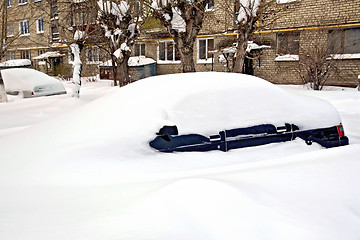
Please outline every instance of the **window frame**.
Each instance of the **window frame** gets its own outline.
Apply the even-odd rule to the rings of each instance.
[[[43,17],[39,17],[41,18],[37,18],[36,21],[36,26],[37,34],[44,33],[44,21]],[[38,20],[41,20],[41,28],[43,29],[40,29],[40,23],[39,25],[40,21]]]
[[[177,54],[180,54],[176,51],[175,42],[172,40],[164,40],[158,42],[157,51],[157,63],[162,64],[180,64],[181,62],[180,55],[178,61],[177,58]],[[164,60],[160,59],[160,44],[164,44]],[[169,54],[168,44],[172,44],[172,53],[173,59],[171,60],[168,59],[168,52]]]
[[[356,28],[350,28],[338,29],[330,30],[328,34],[327,46],[329,55],[330,54],[335,54],[339,55],[350,54],[359,54],[360,52],[360,28],[358,27]],[[356,41],[356,39],[351,41],[351,34],[349,38],[349,34],[353,31],[355,34],[353,35],[358,35],[358,41]],[[352,50],[352,45],[348,43],[351,43],[356,44],[354,48],[356,50]],[[339,44],[338,49],[334,49],[338,46],[334,46],[338,44]],[[334,45],[331,44],[334,43]],[[338,36],[333,36],[336,35]]]
[[[299,55],[300,45],[300,32],[298,31],[294,31],[290,32],[282,32],[277,34],[277,54],[278,56],[293,55]],[[280,42],[284,42],[286,41],[286,46],[283,46],[283,43],[281,45]],[[280,37],[287,37],[282,40],[280,40]],[[294,46],[294,43],[297,42],[297,46]],[[292,48],[296,49],[295,50],[294,52]],[[296,39],[293,38],[298,38]]]
[[[7,22],[7,27],[6,25],[7,29],[7,35],[6,33],[7,37],[14,37],[15,34],[14,29],[14,23],[12,22]],[[11,33],[9,33],[10,31],[9,30],[9,26],[13,26],[11,27],[12,29]]]
[[[97,64],[102,63],[103,59],[103,57],[101,52],[101,48],[100,48],[97,46],[87,46],[86,49],[86,63],[89,64]],[[91,60],[90,58],[91,56]]]
[[[210,0],[210,2],[206,4],[205,9],[206,13],[207,12],[215,11],[215,0]],[[213,4],[210,4],[211,3]]]
[[[28,19],[24,20],[21,20],[19,23],[19,35],[22,36],[26,36],[30,35],[30,23]],[[24,25],[22,26],[23,23],[26,23],[24,27]],[[28,30],[24,32],[23,31],[23,30]]]
[[[15,60],[16,58],[16,51],[6,51],[6,58],[7,62],[9,60]]]
[[[29,50],[22,50],[21,49],[20,54],[21,59],[27,59],[31,60],[31,51]]]
[[[134,56],[145,56],[146,47],[145,43],[135,43],[134,46]],[[138,55],[137,52],[137,50],[138,51]],[[138,47],[138,50],[137,49]]]
[[[214,55],[209,56],[209,51],[212,51],[210,50],[209,49],[209,40],[212,40],[213,42],[212,50],[216,49],[215,48],[215,40],[212,36],[211,38],[199,38],[197,41],[197,63],[200,64],[205,64],[212,63],[212,56]],[[200,50],[201,52],[200,45],[200,41],[205,41],[205,58],[200,58]]]
[[[28,0],[18,0],[18,5],[21,6],[28,4]]]

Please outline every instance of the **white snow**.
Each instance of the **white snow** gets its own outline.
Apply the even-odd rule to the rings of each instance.
[[[111,1],[107,1],[99,0],[98,3],[98,5],[101,11],[102,11],[106,14],[111,14],[115,16],[117,16],[119,21],[122,21],[122,17],[126,14],[129,8],[129,6],[125,1],[121,1],[117,4],[116,2]]]
[[[354,53],[350,54],[332,54],[330,58],[329,59],[343,60],[354,59],[360,59],[360,53]]]
[[[259,8],[261,1],[262,0],[236,0],[240,2],[240,6],[237,18],[237,22],[242,23],[247,21],[249,17],[251,17],[256,16],[258,8]]]
[[[144,56],[136,56],[134,57],[130,57],[128,61],[128,65],[131,67],[136,66],[142,66],[151,64],[156,62],[155,60],[151,58],[147,58]],[[102,66],[112,66],[112,62],[113,61],[109,60],[99,65]]]
[[[86,33],[85,32],[85,31],[76,30],[74,34],[74,40],[79,40],[83,39]]]
[[[128,65],[132,67],[133,66],[142,66],[152,64],[156,62],[155,60],[151,58],[147,58],[144,56],[140,56],[138,57],[130,57],[128,61]]]
[[[236,94],[250,95],[251,86],[262,86],[261,81],[243,76],[236,81],[245,81],[245,89],[240,89],[231,73],[228,79],[221,74],[196,73],[197,78],[192,80],[189,74],[163,76],[157,79],[141,80],[120,89],[108,86],[108,82],[83,83],[80,99],[64,95],[31,99],[8,96],[9,102],[0,104],[0,239],[5,240],[28,239],[109,239],[158,239],[215,239],[285,239],[354,240],[360,238],[360,160],[360,95],[357,90],[348,88],[327,88],[321,92],[309,90],[302,86],[281,86],[280,90],[268,83],[254,94],[255,100],[244,103],[236,101],[229,104],[221,98],[241,99]],[[322,99],[331,102],[339,112],[351,145],[343,147],[325,149],[315,144],[308,146],[301,140],[234,150],[225,153],[221,151],[165,154],[154,151],[147,145],[161,125],[167,121],[177,123],[180,132],[193,127],[210,127],[217,131],[220,123],[235,123],[233,116],[223,116],[224,111],[250,119],[245,108],[252,108],[252,114],[261,115],[257,108],[259,102],[271,102],[285,96],[289,104],[301,102],[305,97],[294,96],[292,92],[313,96],[319,99],[316,103],[333,111]],[[322,112],[314,106],[309,106],[316,124],[332,119],[316,119]],[[212,111],[220,113],[214,118],[210,118],[198,123],[200,111],[212,115]],[[187,124],[192,120],[180,114],[192,112],[195,117],[193,126]],[[274,110],[293,115],[293,110],[274,106]],[[204,104],[200,99],[206,100],[212,104]],[[203,108],[198,112],[194,111],[197,106]],[[201,78],[206,78],[209,84],[205,84]],[[71,88],[70,83],[65,82],[67,88]],[[227,91],[230,95],[221,95]],[[310,120],[303,119],[304,124]]]
[[[299,61],[299,55],[296,55],[288,54],[286,55],[280,55],[275,58],[275,61]]]
[[[185,32],[186,30],[186,25],[185,21],[181,16],[180,10],[173,8],[172,7],[173,16],[171,20],[171,23],[172,29],[177,30],[179,32]]]
[[[0,67],[16,67],[31,66],[31,60],[27,59],[17,59],[13,60],[10,60],[0,63]]]
[[[56,51],[54,52],[47,52],[42,54],[38,56],[33,58],[33,60],[43,60],[45,59],[59,57],[63,56],[65,55],[60,53]]]

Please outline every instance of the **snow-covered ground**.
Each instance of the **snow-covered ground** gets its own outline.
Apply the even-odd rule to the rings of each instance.
[[[125,101],[135,101],[146,107],[149,102],[143,95],[128,91],[132,95],[119,98],[123,90],[111,86],[111,82],[97,82],[82,84],[79,100],[66,95],[25,99],[8,95],[9,103],[0,104],[0,240],[30,239],[119,239],[123,240],[152,239],[160,240],[165,239],[308,239],[360,239],[360,93],[354,89],[333,87],[321,92],[311,91],[302,86],[280,86],[288,91],[317,97],[331,102],[340,113],[346,134],[350,139],[350,145],[326,150],[316,144],[307,146],[302,140],[234,150],[227,152],[214,151],[205,153],[160,153],[144,148],[147,139],[138,139],[137,132],[146,132],[148,126],[142,124],[154,118],[150,111],[139,113],[123,106]],[[66,88],[71,94],[71,83],[64,82]]]

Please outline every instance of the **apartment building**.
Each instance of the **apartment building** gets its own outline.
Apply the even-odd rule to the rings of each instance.
[[[57,17],[57,1],[53,0],[49,2],[41,0],[5,0],[7,8],[7,22],[6,41],[7,49],[5,59],[2,61],[17,59],[31,59],[50,51],[59,51],[61,47],[59,44],[54,44],[59,42],[59,33],[53,22]],[[60,56],[52,58],[48,64],[55,68],[61,63],[61,54],[58,55]]]
[[[357,78],[360,72],[360,0],[320,0],[316,1],[310,0],[274,0],[275,4],[273,11],[280,15],[274,20],[264,21],[261,29],[254,34],[251,49],[245,62],[245,72],[265,79],[274,83],[283,83],[302,84],[303,82],[299,75],[299,59],[302,54],[306,54],[309,48],[313,47],[324,48],[330,60],[335,59],[337,74],[331,74],[326,84],[348,86],[354,86],[358,85]],[[224,61],[231,52],[227,51],[235,41],[236,35],[234,31],[234,18],[239,7],[236,1],[228,0],[214,0],[207,8],[206,16],[202,30],[198,36],[194,52],[194,59],[197,71],[228,71],[230,62]],[[135,46],[134,54],[154,58],[157,62],[157,74],[163,74],[181,72],[179,54],[175,51],[174,43],[167,33],[163,31],[147,31]]]
[[[62,75],[66,77],[71,77],[72,59],[68,46],[65,42],[66,34],[61,31],[61,26],[67,26],[84,25],[90,22],[89,17],[94,23],[95,19],[94,16],[88,14],[88,9],[84,8],[76,2],[57,0],[5,0],[7,8],[7,20],[6,43],[7,49],[6,54],[2,61],[17,59],[30,59],[34,68],[52,75]],[[83,59],[84,59],[84,72],[88,75],[96,75],[98,71],[97,65],[102,62],[102,54],[99,48],[89,43],[85,48]]]
[[[360,0],[273,0],[275,11],[281,13],[275,21],[260,23],[261,29],[254,34],[251,47],[245,62],[245,71],[275,83],[290,83],[299,84],[303,83],[298,73],[299,63],[302,54],[306,54],[308,49],[314,46],[320,46],[326,49],[329,59],[335,59],[338,72],[329,78],[327,84],[336,85],[353,86],[357,85],[357,77],[360,73]],[[53,73],[65,75],[71,72],[71,59],[67,45],[63,44],[62,35],[57,28],[56,22],[66,18],[61,12],[61,0],[6,0],[8,9],[7,42],[11,43],[4,60],[25,58],[33,60],[34,66],[39,69]],[[194,50],[194,59],[197,71],[230,71],[232,51],[228,51],[236,39],[234,20],[239,8],[237,1],[233,0],[213,0],[206,6],[206,14],[202,29],[197,38]],[[133,49],[133,56],[143,56],[154,59],[156,63],[156,74],[164,74],[181,72],[180,57],[170,36],[163,28],[143,30]],[[98,65],[108,59],[107,54],[94,44],[87,44],[83,53],[83,76],[93,76],[99,73]],[[82,21],[87,16],[86,9],[80,10],[71,18],[71,22]],[[58,52],[58,55],[36,59],[46,52]],[[44,14],[44,9],[48,11],[49,14]]]

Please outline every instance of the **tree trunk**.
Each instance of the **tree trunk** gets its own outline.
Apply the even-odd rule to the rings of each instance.
[[[0,71],[0,103],[3,102],[7,102],[7,97],[5,88],[1,72],[1,69]]]
[[[82,63],[80,57],[80,52],[82,48],[82,44],[74,43],[70,45],[72,52],[73,56],[74,54],[73,69],[73,80],[75,84],[73,90],[73,95],[71,96],[79,98],[81,83],[81,79]]]
[[[179,37],[181,36],[174,37],[175,46],[177,51],[180,53],[181,59],[182,72],[184,73],[189,72],[196,72],[194,59],[193,52],[193,47],[195,42],[196,36],[196,34],[194,37],[190,37],[188,41],[187,41],[183,38],[187,37],[183,35],[183,36]]]
[[[193,58],[193,54],[191,50],[191,52],[187,51],[183,51],[182,53],[181,51],[181,56],[182,60],[181,65],[182,63],[182,71],[183,73],[190,72],[196,72],[194,59]]]
[[[122,87],[130,83],[131,82],[130,79],[129,72],[128,61],[130,56],[126,55],[121,59],[117,59],[117,63],[116,70],[118,76],[119,82],[119,86]]]
[[[233,72],[238,73],[245,73],[243,72],[244,68],[244,63],[246,52],[247,45],[247,41],[245,38],[244,34],[239,34],[237,44],[238,44],[236,53],[236,57],[234,63]]]
[[[114,82],[114,86],[118,86],[117,85],[118,78],[117,73],[116,59],[115,56],[111,55],[112,67],[113,76],[114,80],[113,78]]]

